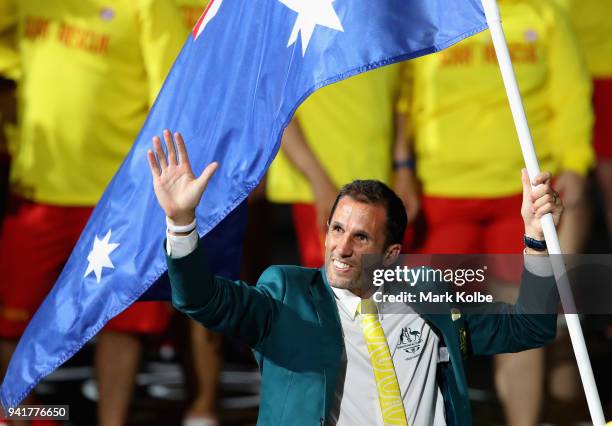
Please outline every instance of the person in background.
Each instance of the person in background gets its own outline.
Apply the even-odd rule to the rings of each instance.
[[[593,143],[597,159],[596,175],[604,198],[609,232],[612,240],[612,121],[609,119],[612,113],[612,29],[609,18],[612,13],[612,5],[609,1],[585,0],[556,0],[567,12],[577,36],[580,46],[584,52],[588,69],[593,82],[593,104],[595,116]]]
[[[188,372],[185,376],[190,377],[195,391],[184,416],[183,426],[218,426],[217,406],[219,378],[222,366],[222,336],[198,325],[195,321],[187,318],[182,318],[186,323],[188,330],[190,347],[189,361],[187,366]],[[179,8],[186,38],[191,32],[193,27],[208,5],[209,0],[174,0]]]
[[[19,85],[19,135],[10,175],[11,197],[8,213],[3,223],[0,250],[0,350],[3,371],[25,327],[58,276],[93,208],[132,144],[184,40],[180,14],[173,0],[67,0],[60,2],[33,0],[13,0],[11,7],[16,11],[18,28],[17,37],[21,74]],[[134,305],[110,321],[97,339],[95,366],[99,389],[98,418],[101,426],[123,425],[126,421],[141,351],[141,336],[160,333],[165,329],[170,312],[167,304],[159,302],[142,302]]]
[[[4,216],[8,192],[8,180],[10,160],[9,133],[14,130],[16,115],[15,82],[19,75],[18,56],[15,40],[17,23],[16,12],[12,3],[2,0],[0,4],[0,222]]]
[[[195,24],[206,9],[210,0],[175,0],[175,3],[178,5],[184,27],[187,31],[191,32]]]
[[[413,218],[417,208],[418,196],[410,198],[414,191],[408,191],[406,187],[411,178],[405,145],[396,136],[396,105],[398,101],[400,82],[400,66],[392,65],[365,73],[323,88],[312,95],[299,107],[292,121],[286,129],[279,154],[272,164],[267,175],[267,196],[271,202],[292,204],[292,214],[302,265],[309,267],[320,267],[323,263],[323,243],[328,215],[339,188],[343,183],[356,179],[376,179],[386,183],[395,182],[394,188],[407,207],[409,221]],[[351,158],[350,162],[337,160],[340,158]]]
[[[485,32],[465,40],[443,52],[414,60],[405,65],[405,97],[409,101],[402,107],[407,113],[407,144],[417,163],[415,172],[422,187],[422,227],[417,227],[416,249],[423,253],[516,253],[524,243],[520,237],[522,224],[515,214],[521,207],[521,188],[514,178],[524,165],[512,117],[489,33]],[[585,178],[594,161],[591,143],[592,112],[590,102],[591,86],[574,33],[562,11],[548,0],[500,0],[500,5],[505,32],[541,167],[554,173],[554,187],[561,195],[566,209],[560,231],[561,245],[566,253],[576,253],[583,249],[589,222],[588,203],[585,196]],[[537,425],[543,398],[544,352],[539,349],[515,354],[496,355],[495,360],[495,383],[509,426]],[[514,266],[503,260],[496,269],[499,279],[508,282],[518,282]]]
[[[604,204],[609,240],[612,244],[612,119],[612,51],[612,26],[609,18],[612,14],[612,2],[593,0],[557,0],[560,6],[567,12],[585,56],[587,65],[593,84],[593,94],[592,103],[595,115],[595,120],[593,136],[593,146],[595,151],[597,162],[595,173]],[[556,397],[565,403],[575,401],[581,394],[577,369],[571,351],[566,351],[564,366],[557,371],[553,378],[551,390]],[[612,324],[609,329],[612,336]]]

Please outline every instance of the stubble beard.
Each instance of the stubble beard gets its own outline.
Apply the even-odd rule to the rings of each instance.
[[[326,275],[329,285],[332,287],[345,290],[352,290],[361,289],[360,274],[350,279],[346,279],[338,280],[331,271],[331,268],[333,268],[333,265],[327,264],[325,270]]]

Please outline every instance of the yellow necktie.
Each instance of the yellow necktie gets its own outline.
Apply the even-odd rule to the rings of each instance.
[[[361,324],[371,361],[376,382],[383,419],[384,425],[396,425],[407,426],[407,419],[401,395],[399,386],[387,341],[384,334],[384,331],[379,321],[376,305],[371,299],[365,299],[360,302],[358,309],[361,312],[362,318]]]

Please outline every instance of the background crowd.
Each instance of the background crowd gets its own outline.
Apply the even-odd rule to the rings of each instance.
[[[404,253],[520,253],[523,249],[520,172],[523,162],[490,36],[486,32],[467,39],[442,52],[405,63],[384,67],[321,89],[304,102],[285,131],[281,151],[258,189],[250,196],[248,230],[244,246],[242,276],[252,283],[268,264],[283,262],[318,267],[323,264],[323,241],[328,213],[340,186],[356,178],[377,179],[391,185],[404,201],[411,225],[404,239]],[[205,0],[65,0],[57,2],[34,0],[0,0],[0,308],[0,375],[4,373],[21,333],[57,278],[95,204],[131,146],[181,46],[206,5]],[[565,253],[609,253],[612,247],[612,11],[612,0],[500,0],[504,28],[542,169],[554,172],[554,184],[567,208],[559,232]],[[95,383],[93,393],[84,385],[78,398],[72,390],[43,383],[25,403],[71,403],[77,398],[96,402],[97,414],[76,412],[73,424],[181,424],[192,426],[254,423],[254,410],[219,401],[218,393],[232,393],[227,386],[229,366],[250,373],[254,364],[244,349],[176,315],[165,302],[138,302],[110,322],[76,362],[93,368],[86,370]],[[557,343],[547,351],[536,350],[474,362],[474,404],[484,404],[473,412],[481,424],[535,425],[544,420],[556,424],[575,424],[589,418],[566,331],[560,323]],[[583,321],[594,361],[607,416],[612,416],[612,385],[603,379],[612,369],[599,360],[612,355],[612,323],[609,316],[586,317]],[[144,359],[180,364],[171,417],[161,413],[167,393],[138,394]],[[508,283],[518,282],[517,268],[501,265],[498,279]],[[146,417],[138,412],[159,410],[158,416]]]

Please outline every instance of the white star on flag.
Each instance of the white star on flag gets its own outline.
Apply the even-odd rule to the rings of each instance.
[[[298,31],[301,35],[302,49],[302,54],[304,56],[316,25],[319,25],[339,31],[344,32],[342,24],[337,14],[332,5],[333,0],[278,0],[283,4],[298,14],[297,18],[288,42],[287,47],[292,45],[297,41]]]
[[[110,229],[101,241],[96,234],[93,247],[87,258],[89,262],[87,269],[84,275],[84,278],[93,271],[96,277],[97,283],[100,283],[103,268],[110,268],[114,269],[114,266],[109,257],[110,253],[116,249],[121,244],[117,243],[109,243],[111,235],[111,231]]]

